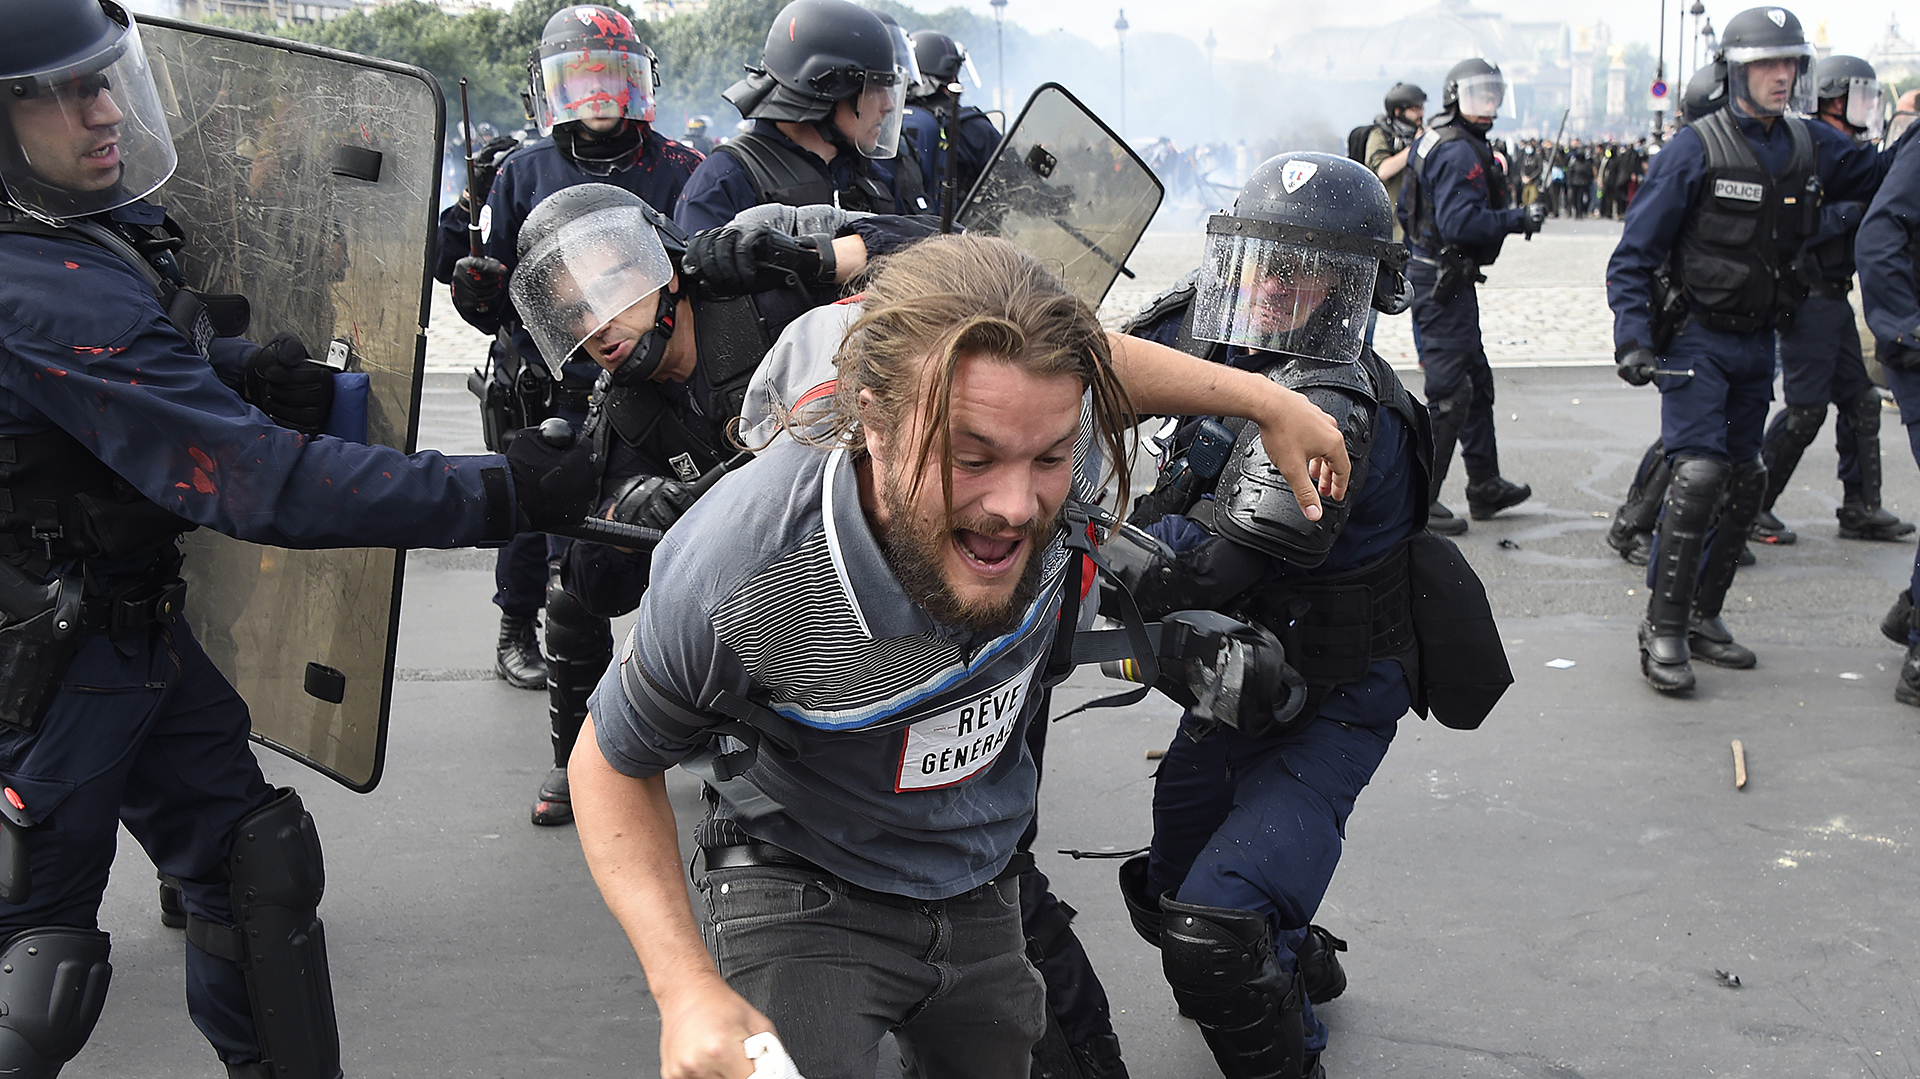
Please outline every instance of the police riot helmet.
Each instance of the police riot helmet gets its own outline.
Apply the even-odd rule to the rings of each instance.
[[[1822,102],[1834,99],[1845,99],[1841,116],[1847,125],[1872,140],[1878,140],[1883,116],[1881,103],[1882,91],[1875,69],[1864,59],[1850,55],[1832,54],[1818,61],[1813,72],[1817,98]]]
[[[1804,36],[1799,19],[1782,7],[1747,9],[1730,18],[1720,39],[1720,57],[1726,64],[1730,97],[1742,111],[1757,117],[1780,116],[1789,109],[1810,114],[1815,108],[1814,84],[1810,68],[1815,52]],[[1785,84],[1762,89],[1763,100],[1755,99],[1751,80],[1761,71],[1755,65],[1773,65],[1780,61],[1788,61]]]
[[[647,122],[654,120],[657,61],[651,49],[637,39],[631,19],[613,8],[589,4],[563,8],[549,19],[528,64],[529,98],[540,135],[548,135],[560,124],[610,117]]]
[[[1256,168],[1228,213],[1214,214],[1207,223],[1208,241],[1198,278],[1193,310],[1193,333],[1199,338],[1258,350],[1344,362],[1355,361],[1361,353],[1369,306],[1387,309],[1401,290],[1401,271],[1408,249],[1392,240],[1393,209],[1381,181],[1369,168],[1344,156],[1318,152],[1290,152],[1276,156]]]
[[[136,24],[122,6],[109,0],[0,0],[0,22],[7,30],[0,42],[0,184],[8,204],[34,217],[56,220],[106,211],[145,197],[172,175],[178,159]]]
[[[946,35],[932,30],[923,30],[911,35],[921,77],[911,90],[912,97],[927,98],[946,91],[951,86],[960,81],[961,71],[966,70],[974,83],[978,86],[978,79],[973,77],[971,61],[965,46]]]
[[[779,12],[768,34],[760,67],[748,67],[749,76],[729,87],[722,96],[739,109],[744,117],[782,122],[816,122],[832,117],[840,101],[852,100],[856,117],[866,121],[853,145],[864,157],[887,158],[896,155],[907,81],[905,70],[897,61],[891,30],[872,12],[846,0],[794,0]]]
[[[1693,124],[1726,104],[1726,76],[1724,63],[1714,62],[1703,65],[1689,78],[1681,97],[1681,111],[1684,122]]]
[[[1447,74],[1442,97],[1443,109],[1462,117],[1495,117],[1504,101],[1506,84],[1499,65],[1478,57],[1458,62]]]
[[[922,81],[922,75],[913,41],[892,15],[876,11],[875,13],[887,27],[892,41],[896,68],[904,77],[904,92],[911,93],[915,85]]]
[[[703,114],[690,117],[687,122],[685,133],[689,138],[701,138],[706,137],[713,124],[712,117]]]
[[[542,200],[531,210],[518,235],[516,266],[509,278],[509,296],[545,361],[556,377],[587,341],[621,313],[661,292],[673,278],[673,263],[662,240],[661,215],[632,192],[611,185],[592,183],[563,188]]]
[[[1386,115],[1397,117],[1403,110],[1416,107],[1424,108],[1427,98],[1426,92],[1417,85],[1408,83],[1397,83],[1385,94],[1384,103]]]

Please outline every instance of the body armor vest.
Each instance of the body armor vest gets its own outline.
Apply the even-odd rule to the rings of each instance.
[[[33,435],[0,436],[0,556],[33,572],[44,572],[49,566],[73,559],[100,559],[122,563],[150,549],[156,549],[197,526],[150,501],[68,433],[57,429]]]
[[[1407,179],[1403,197],[1410,200],[1407,237],[1430,253],[1439,254],[1450,248],[1466,255],[1481,267],[1493,264],[1500,253],[1504,240],[1482,245],[1448,245],[1440,236],[1431,200],[1426,194],[1420,178],[1429,155],[1443,143],[1464,139],[1473,150],[1486,178],[1491,210],[1507,209],[1511,202],[1505,170],[1499,165],[1485,139],[1476,135],[1456,122],[1433,128],[1416,143],[1411,164],[1405,171]]]
[[[1705,171],[1694,201],[1680,227],[1673,251],[1677,278],[1693,313],[1714,331],[1748,335],[1766,328],[1776,315],[1790,315],[1806,294],[1796,263],[1803,244],[1816,228],[1820,189],[1812,140],[1800,119],[1781,116],[1791,138],[1790,160],[1778,178],[1761,166],[1729,110],[1722,109],[1693,124],[1705,150]]]
[[[733,156],[744,167],[759,203],[778,203],[795,206],[832,205],[847,210],[889,214],[896,212],[893,198],[886,185],[854,163],[853,187],[840,191],[812,157],[756,132],[748,132],[728,140],[716,148]]]

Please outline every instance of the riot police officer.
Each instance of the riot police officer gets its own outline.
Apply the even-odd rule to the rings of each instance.
[[[1819,201],[1863,199],[1872,193],[1883,168],[1875,153],[1825,124],[1810,124],[1786,113],[1813,110],[1812,47],[1790,11],[1755,7],[1730,19],[1721,42],[1729,104],[1681,130],[1656,159],[1630,208],[1607,274],[1620,376],[1637,386],[1658,380],[1662,397],[1662,445],[1672,473],[1656,545],[1647,615],[1638,632],[1643,675],[1660,692],[1685,692],[1696,684],[1689,658],[1737,669],[1755,665],[1755,653],[1734,641],[1719,615],[1766,487],[1766,468],[1759,455],[1772,379],[1774,329],[1793,313],[1806,293],[1797,258],[1817,226]]]
[[[751,129],[718,146],[689,179],[673,212],[676,223],[690,234],[722,226],[748,207],[773,202],[797,206],[828,204],[851,210],[889,214],[925,212],[923,199],[903,200],[891,163],[898,153],[909,70],[896,53],[893,31],[876,14],[846,0],[795,0],[780,11],[770,29],[760,65],[722,94],[752,123]]]
[[[1464,534],[1468,525],[1439,502],[1439,494],[1457,442],[1467,474],[1466,496],[1470,517],[1484,520],[1531,497],[1531,487],[1506,480],[1500,472],[1493,418],[1495,395],[1492,371],[1482,343],[1476,287],[1482,268],[1496,261],[1507,234],[1537,232],[1546,213],[1542,203],[1513,207],[1507,179],[1485,139],[1505,95],[1505,81],[1497,65],[1474,58],[1457,64],[1447,74],[1441,109],[1414,148],[1398,212],[1413,257],[1406,273],[1413,286],[1413,312],[1435,443],[1430,528],[1445,534]]]
[[[507,155],[494,179],[478,224],[484,255],[460,258],[450,275],[455,306],[474,328],[496,337],[490,355],[492,375],[481,406],[496,413],[484,428],[495,431],[526,427],[554,415],[582,424],[598,367],[579,359],[551,375],[508,297],[521,224],[541,201],[558,191],[584,183],[607,183],[629,190],[661,212],[669,212],[701,160],[699,154],[653,130],[656,61],[625,15],[597,4],[564,8],[549,19],[528,64],[528,96],[542,137]],[[592,617],[558,583],[552,571],[566,542],[538,535],[519,536],[496,557],[496,603],[503,609],[498,669],[513,684],[546,689],[554,743],[572,743],[562,732],[577,730],[591,689],[612,657],[612,638],[605,620]],[[563,784],[565,754],[556,750],[555,764],[537,793],[530,817],[538,825],[562,825],[572,819]],[[544,607],[546,659],[532,640],[534,615]],[[468,246],[465,232],[442,225],[442,248]]]
[[[709,133],[713,123],[711,116],[701,114],[689,118],[681,142],[705,156],[711,153],[717,141]]]
[[[960,104],[963,70],[971,74],[971,65],[965,47],[946,35],[929,29],[911,35],[920,76],[908,90],[902,137],[912,143],[921,168],[923,184],[928,199],[927,213],[941,214],[948,203],[946,192],[950,185],[954,202],[964,199],[989,162],[1000,139],[1000,132],[980,108]]]
[[[1867,373],[1848,295],[1854,274],[1853,239],[1867,200],[1824,200],[1818,229],[1807,240],[1801,267],[1810,292],[1779,337],[1785,408],[1776,414],[1766,432],[1760,453],[1768,471],[1767,489],[1753,527],[1755,539],[1786,545],[1797,538],[1771,511],[1803,454],[1823,425],[1829,401],[1837,410],[1835,437],[1844,502],[1836,511],[1841,539],[1894,540],[1913,534],[1915,526],[1894,516],[1881,505],[1880,394]],[[1814,117],[1854,141],[1877,142],[1881,120],[1879,83],[1871,65],[1857,57],[1833,53],[1814,66],[1818,111]]]
[[[82,1048],[99,1016],[110,976],[109,937],[95,926],[121,822],[180,889],[186,911],[187,1010],[235,1079],[334,1079],[342,1073],[322,928],[316,914],[324,876],[313,822],[294,791],[268,785],[248,744],[250,713],[183,620],[178,536],[199,525],[248,541],[292,547],[451,547],[504,539],[518,528],[577,523],[591,503],[585,448],[560,454],[531,444],[508,458],[413,454],[280,428],[222,383],[222,372],[260,382],[253,397],[272,406],[277,384],[303,385],[297,339],[262,348],[224,331],[183,281],[164,210],[142,200],[169,179],[177,158],[137,26],[111,0],[4,0],[0,15],[0,325],[0,709],[0,848],[0,1073],[49,1079]]]
[[[1402,714],[1437,703],[1422,686],[1411,578],[1419,561],[1437,551],[1465,593],[1450,609],[1486,611],[1485,593],[1450,542],[1424,533],[1431,494],[1429,414],[1362,339],[1362,311],[1395,306],[1405,249],[1391,241],[1391,207],[1375,174],[1343,156],[1303,152],[1282,154],[1257,167],[1229,213],[1213,217],[1202,266],[1136,316],[1126,332],[1268,376],[1307,395],[1340,421],[1359,480],[1333,512],[1313,523],[1286,507],[1292,493],[1241,433],[1212,419],[1185,424],[1158,484],[1132,517],[1152,539],[1125,529],[1104,549],[1149,619],[1181,607],[1217,611],[1263,626],[1282,642],[1298,691],[1264,729],[1218,725],[1190,709],[1156,773],[1153,847],[1121,869],[1122,890],[1137,929],[1162,951],[1163,968],[1182,1013],[1198,1023],[1225,1077],[1319,1077],[1328,1032],[1311,1008],[1342,993],[1346,979],[1334,953],[1346,945],[1310,923],[1338,863],[1344,821],[1390,745]],[[1469,635],[1491,652],[1445,664],[1482,681],[1495,699],[1511,679],[1489,615]],[[1486,713],[1446,712],[1445,721],[1471,727]]]

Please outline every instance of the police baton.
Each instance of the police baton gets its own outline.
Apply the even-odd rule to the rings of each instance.
[[[467,203],[469,222],[467,227],[470,257],[477,258],[482,256],[481,229],[479,223],[479,193],[476,189],[477,177],[472,141],[472,128],[468,98],[468,78],[461,77],[459,83],[462,118],[465,166],[467,181]]]

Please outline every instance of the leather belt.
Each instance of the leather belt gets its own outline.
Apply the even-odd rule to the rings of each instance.
[[[168,621],[183,609],[186,587],[184,580],[177,578],[148,580],[114,595],[85,597],[81,611],[82,629],[95,633],[104,632],[111,637],[117,637]]]
[[[771,844],[755,841],[735,845],[701,848],[706,871],[759,867],[796,869],[831,878],[856,897],[893,906],[916,908],[976,898],[1003,880],[1011,879],[1032,864],[1032,855],[1026,852],[1017,852],[1006,868],[992,881],[943,900],[927,900],[874,890],[844,880],[804,858]]]

